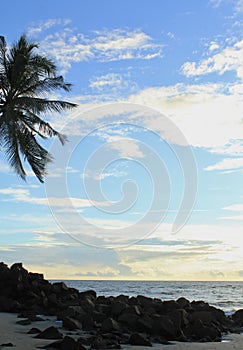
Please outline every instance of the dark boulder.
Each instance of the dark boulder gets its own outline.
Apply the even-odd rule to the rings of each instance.
[[[86,297],[90,297],[94,299],[98,298],[97,297],[96,291],[92,290],[86,290],[88,291],[80,292],[79,293],[79,297],[82,298]]]
[[[138,333],[135,333],[131,334],[129,341],[129,344],[132,345],[148,346],[150,347],[152,346],[151,342],[146,339],[145,337]]]
[[[243,327],[243,309],[239,309],[239,310],[235,312],[232,316],[232,320],[234,321],[237,326]]]
[[[50,327],[49,327],[36,336],[35,338],[46,339],[62,339],[63,337],[62,333],[56,328],[52,326]]]
[[[114,303],[110,305],[109,310],[109,314],[112,316],[110,317],[115,317],[119,316],[122,312],[128,308],[128,305],[126,303],[119,301],[118,301],[114,302]]]
[[[64,340],[57,341],[47,345],[43,346],[42,348],[58,349],[63,350],[86,350],[86,349],[80,342],[75,340],[71,337],[70,336],[66,336],[62,339]]]
[[[167,340],[175,340],[179,337],[178,336],[177,330],[173,322],[169,316],[167,315],[154,315],[152,318],[152,333],[155,334],[159,335],[166,339]]]
[[[80,330],[82,329],[82,325],[79,321],[79,320],[76,319],[71,317],[65,317],[63,320],[63,327],[69,330],[73,330],[80,329]]]
[[[206,326],[199,320],[193,325],[191,325],[186,328],[184,332],[187,337],[188,340],[192,341],[209,342],[213,342],[220,341],[221,339],[221,333],[217,327],[210,326]]]
[[[30,329],[27,333],[28,334],[37,334],[41,333],[41,330],[37,328],[34,327]]]
[[[115,320],[112,318],[107,318],[102,322],[101,326],[101,330],[103,333],[116,332],[121,330],[120,327],[119,323]]]

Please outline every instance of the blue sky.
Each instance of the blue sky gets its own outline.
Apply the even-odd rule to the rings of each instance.
[[[230,0],[112,1],[107,0],[75,1],[22,0],[2,3],[1,33],[10,45],[23,33],[40,44],[39,50],[55,60],[60,73],[74,86],[70,94],[58,94],[49,98],[62,98],[79,104],[78,108],[67,114],[45,116],[54,126],[68,136],[69,141],[63,148],[55,138],[43,143],[55,157],[44,185],[39,183],[28,168],[28,182],[23,182],[10,170],[2,151],[0,155],[1,245],[1,259],[9,263],[21,261],[31,270],[43,272],[47,278],[80,279],[228,280],[243,280],[243,240],[242,236],[243,202],[242,174],[243,170],[243,40],[242,30],[243,0]]]

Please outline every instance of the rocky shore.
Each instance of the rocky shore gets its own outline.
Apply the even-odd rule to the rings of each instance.
[[[220,342],[224,334],[231,333],[241,333],[243,329],[243,309],[236,311],[232,316],[226,316],[223,311],[214,307],[203,301],[190,301],[182,297],[177,300],[165,301],[140,295],[133,297],[122,295],[115,297],[96,296],[96,292],[92,290],[81,292],[73,288],[68,288],[63,282],[51,283],[41,274],[29,272],[23,267],[21,262],[8,267],[5,263],[0,263],[0,311],[20,314],[19,325],[28,325],[30,336],[40,339],[46,339],[50,341],[43,347],[50,349],[74,350],[79,349],[118,349],[125,344],[129,345],[152,346],[152,344],[168,344],[173,341],[184,342]],[[58,321],[56,325],[41,330],[34,326],[42,320],[46,316],[55,316]]]

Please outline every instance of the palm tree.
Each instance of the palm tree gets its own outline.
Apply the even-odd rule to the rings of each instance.
[[[8,50],[6,44],[4,37],[0,36],[0,146],[5,153],[7,157],[9,164],[22,179],[26,179],[26,173],[23,165],[23,161],[27,161],[38,179],[42,182],[46,173],[46,165],[52,158],[48,151],[39,144],[38,137],[45,139],[49,137],[57,136],[62,144],[64,144],[66,137],[57,131],[47,122],[43,119],[43,115],[50,112],[59,112],[70,109],[77,105],[65,101],[55,100],[48,100],[45,96],[50,93],[60,89],[66,91],[70,91],[72,85],[65,82],[62,76],[57,76],[57,68],[53,61],[46,57],[37,53],[38,44],[28,41],[23,34],[18,41]]]

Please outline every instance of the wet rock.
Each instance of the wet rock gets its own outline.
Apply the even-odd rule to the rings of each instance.
[[[25,325],[30,325],[31,323],[32,322],[28,319],[24,319],[24,320],[17,321],[16,323],[20,325],[27,326]]]
[[[182,309],[188,310],[192,309],[191,305],[189,300],[183,297],[181,297],[176,300],[177,303],[180,307]]]
[[[41,333],[41,330],[37,328],[34,327],[30,329],[27,333],[28,334],[37,334]]]
[[[237,325],[241,327],[243,327],[243,309],[241,309],[237,311],[232,315],[232,319],[236,324]]]
[[[63,327],[68,329],[69,330],[73,330],[80,329],[80,330],[82,329],[82,325],[77,319],[69,317],[65,317],[63,320]]]
[[[57,283],[53,283],[52,286],[52,292],[58,294],[59,294],[65,291],[66,293],[68,290],[68,288],[64,282],[55,282]]]
[[[80,342],[75,340],[71,337],[69,336],[65,336],[63,340],[61,341],[60,345],[60,349],[63,350],[86,350],[86,349]]]
[[[210,342],[215,341],[220,341],[221,339],[221,333],[217,328],[213,327],[205,326],[199,319],[195,324],[189,327],[185,330],[185,334],[190,341]]]
[[[129,344],[132,345],[148,346],[151,347],[152,345],[145,337],[138,333],[135,333],[131,334],[129,341]]]
[[[4,343],[0,345],[2,347],[14,347],[16,346],[12,343],[10,342],[8,343]]]
[[[122,324],[124,326],[128,328],[128,329],[135,330],[137,321],[139,318],[139,316],[132,314],[123,314],[118,317],[118,322]]]
[[[71,337],[69,336],[65,336],[63,340],[57,341],[47,345],[46,345],[41,348],[47,349],[45,348],[51,349],[70,350],[86,350],[86,349],[80,342],[75,340]]]
[[[62,339],[63,337],[62,333],[56,328],[52,326],[50,327],[49,327],[36,336],[35,338],[46,339]]]
[[[153,325],[152,327],[153,320],[147,315],[144,316],[140,318],[138,318],[135,324],[135,330],[142,333],[147,333],[151,334],[152,333]]]
[[[79,297],[82,298],[87,297],[87,296],[92,298],[95,299],[96,299],[97,295],[96,296],[96,291],[92,290],[88,290],[84,292],[79,292]]]
[[[90,349],[120,349],[121,347],[118,341],[112,337],[112,334],[107,334],[106,336],[102,335],[103,336],[99,335],[92,338],[90,344],[91,345]]]
[[[118,322],[112,318],[109,318],[105,319],[102,323],[101,327],[101,331],[104,333],[120,331],[120,326]]]
[[[112,317],[116,317],[120,315],[124,310],[128,308],[128,305],[127,304],[123,302],[118,301],[110,305],[110,310],[109,312]]]
[[[175,326],[173,322],[168,315],[154,315],[153,318],[152,330],[153,334],[156,334],[161,336],[167,340],[173,340],[177,339],[177,334]]]

